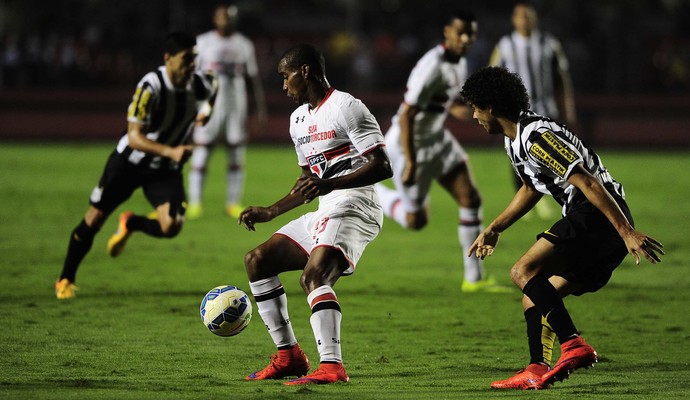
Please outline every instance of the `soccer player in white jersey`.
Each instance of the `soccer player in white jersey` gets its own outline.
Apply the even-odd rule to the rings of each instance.
[[[473,14],[459,11],[449,14],[443,30],[444,42],[431,49],[419,60],[409,76],[403,102],[400,106],[385,137],[394,172],[395,191],[382,184],[375,185],[381,198],[385,214],[407,229],[420,230],[428,223],[428,196],[432,181],[437,180],[459,205],[459,220],[458,233],[461,250],[457,255],[464,261],[464,277],[461,288],[464,293],[480,291],[499,292],[509,290],[497,284],[493,277],[487,277],[483,269],[482,261],[473,256],[463,256],[482,228],[481,196],[473,178],[468,156],[462,147],[444,125],[449,114],[461,119],[469,119],[469,107],[458,102],[460,89],[467,75],[467,61],[464,57],[476,38],[477,23]]]
[[[198,67],[200,71],[212,71],[217,77],[219,86],[213,115],[207,124],[196,128],[193,137],[195,146],[190,163],[189,180],[189,203],[186,216],[191,219],[200,218],[203,212],[202,203],[203,191],[210,155],[214,145],[223,140],[227,147],[225,212],[235,220],[243,208],[240,204],[243,191],[245,175],[244,167],[247,137],[248,94],[247,83],[251,85],[250,92],[254,97],[256,114],[260,123],[265,122],[266,108],[262,84],[257,64],[254,46],[251,40],[237,30],[238,10],[236,6],[219,5],[215,10],[213,20],[215,29],[198,36]]]
[[[489,62],[490,66],[502,66],[518,74],[526,85],[530,99],[531,109],[535,112],[558,120],[562,118],[570,126],[575,126],[576,118],[574,95],[569,69],[569,63],[561,44],[553,35],[539,30],[537,13],[533,6],[526,2],[519,2],[514,5],[511,19],[514,30],[511,34],[501,37],[494,49]],[[550,218],[556,213],[548,202],[539,202],[535,209],[537,215],[545,219]],[[516,176],[515,183],[517,189],[521,186],[521,181]]]
[[[204,105],[211,105],[214,96],[213,77],[195,72],[195,37],[182,32],[175,32],[166,36],[164,47],[164,65],[144,76],[138,84],[127,114],[128,128],[109,157],[97,187],[93,189],[90,198],[90,205],[83,219],[71,234],[67,253],[62,272],[55,285],[57,299],[75,298],[75,276],[81,262],[91,248],[95,236],[112,212],[130,197],[136,189],[142,188],[145,196],[156,211],[156,219],[135,215],[129,211],[123,212],[119,218],[118,230],[108,241],[108,252],[113,257],[118,256],[123,250],[128,239],[133,232],[140,231],[157,238],[172,238],[180,232],[184,221],[185,194],[181,169],[183,164],[191,154],[190,129],[192,124],[200,125],[207,122],[211,109],[207,106],[204,112],[199,112]]]
[[[245,262],[250,288],[261,316],[277,349],[268,366],[247,376],[247,380],[277,379],[289,376],[303,376],[309,371],[309,363],[296,338],[288,315],[287,298],[278,274],[286,271],[303,270],[300,281],[312,313],[310,320],[320,358],[320,366],[310,374],[284,383],[290,385],[331,383],[350,380],[343,366],[341,347],[341,308],[333,287],[340,276],[352,274],[366,246],[378,235],[383,223],[383,213],[373,184],[390,177],[392,173],[389,159],[384,149],[384,137],[375,118],[361,101],[331,87],[326,78],[324,58],[318,49],[310,45],[300,44],[286,51],[278,63],[278,71],[283,79],[283,91],[300,105],[290,116],[290,135],[294,143],[301,175],[289,193],[269,207],[249,207],[242,211],[238,222],[253,232],[256,223],[269,221],[303,204],[319,198],[319,206],[316,211],[307,213],[283,226],[265,242],[246,254]]]
[[[579,334],[561,298],[572,294],[577,296],[598,290],[606,285],[615,269],[630,252],[638,264],[642,255],[652,263],[660,262],[663,246],[656,240],[636,230],[625,197],[622,185],[613,178],[598,155],[588,147],[564,125],[530,111],[527,91],[518,75],[501,67],[488,67],[475,72],[463,86],[462,95],[473,108],[475,119],[491,134],[505,135],[505,147],[513,167],[524,183],[505,210],[496,217],[472,244],[470,251],[481,258],[492,255],[498,243],[500,234],[528,212],[545,194],[553,197],[563,209],[563,218],[537,236],[537,241],[513,266],[510,274],[514,283],[523,293],[522,304],[526,321],[530,362],[527,367],[508,379],[494,382],[490,385],[497,389],[544,389],[566,378],[572,371],[597,363],[597,353]],[[545,360],[544,351],[554,345],[542,342],[543,321],[555,332],[561,345],[561,358],[551,367]]]

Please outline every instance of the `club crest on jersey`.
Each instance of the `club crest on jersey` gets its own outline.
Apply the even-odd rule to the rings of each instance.
[[[322,153],[318,154],[307,157],[307,160],[311,170],[320,177],[325,170],[327,163],[326,157]]]

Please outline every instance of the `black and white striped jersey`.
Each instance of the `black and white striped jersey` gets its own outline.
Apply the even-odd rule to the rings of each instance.
[[[623,187],[610,174],[597,154],[563,125],[556,122],[551,119],[529,111],[521,114],[517,123],[517,135],[515,140],[505,137],[505,148],[516,172],[527,184],[532,186],[539,192],[553,196],[562,207],[564,216],[571,207],[587,200],[583,194],[574,186],[566,180],[576,165],[581,164],[615,197],[625,198]]]
[[[160,66],[157,70],[146,74],[138,84],[127,114],[127,121],[146,125],[146,138],[174,147],[189,142],[192,131],[191,127],[197,114],[202,105],[212,97],[214,88],[213,77],[199,72],[193,74],[187,86],[183,88],[175,88],[167,75],[165,66]],[[137,165],[154,169],[178,169],[182,166],[170,159],[130,148],[126,131],[117,145],[117,152],[126,157],[129,162]]]
[[[501,66],[519,75],[528,91],[531,104],[530,108],[536,112],[556,119],[560,118],[558,106],[555,96],[555,76],[559,68],[565,71],[569,69],[569,63],[560,43],[556,38],[547,33],[536,31],[528,38],[524,37],[516,32],[502,37],[497,44],[491,56],[489,64],[493,66]]]

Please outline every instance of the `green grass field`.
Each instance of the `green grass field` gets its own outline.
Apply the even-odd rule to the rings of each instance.
[[[249,327],[237,337],[219,338],[208,332],[199,319],[198,306],[207,290],[225,283],[247,288],[242,256],[284,223],[315,205],[309,205],[248,232],[223,215],[223,152],[214,153],[203,219],[188,222],[178,238],[160,241],[135,233],[121,257],[112,260],[105,253],[106,240],[116,227],[115,217],[108,221],[78,273],[78,299],[57,302],[52,286],[62,267],[69,235],[86,210],[88,197],[114,144],[72,144],[36,145],[5,143],[0,147],[0,239],[2,287],[0,299],[0,398],[5,399],[387,399],[486,399],[490,398],[609,399],[654,399],[687,398],[690,388],[690,250],[686,244],[690,230],[690,177],[686,173],[690,152],[601,151],[604,162],[625,187],[638,228],[663,242],[668,252],[661,264],[635,266],[630,256],[601,292],[565,300],[579,329],[600,354],[600,362],[592,369],[579,371],[551,390],[536,392],[491,391],[489,384],[525,366],[528,360],[519,291],[509,294],[461,294],[462,267],[456,231],[457,207],[437,186],[432,191],[431,222],[423,232],[406,232],[388,219],[379,238],[367,249],[354,276],[341,279],[335,287],[343,310],[343,351],[350,384],[289,388],[277,382],[244,382],[245,375],[264,366],[274,348],[256,311]],[[250,147],[248,154],[248,175],[245,204],[267,205],[287,192],[299,173],[292,147]],[[509,202],[512,192],[507,159],[501,148],[469,149],[484,202],[485,221],[493,217]],[[508,286],[510,266],[551,222],[535,219],[519,222],[504,234],[495,254],[486,261],[486,269]],[[319,361],[309,323],[309,309],[295,273],[281,276],[290,301],[291,317],[297,336],[314,365]],[[122,207],[142,214],[151,210],[139,192]]]

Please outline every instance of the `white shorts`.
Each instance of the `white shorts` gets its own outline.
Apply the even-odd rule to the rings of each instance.
[[[242,101],[235,99],[231,102],[227,100],[219,99],[214,106],[210,120],[203,126],[194,128],[193,139],[195,144],[200,145],[210,145],[223,136],[227,144],[232,145],[243,145],[246,141],[246,129],[247,111],[246,100]]]
[[[302,248],[308,256],[314,249],[321,246],[329,246],[340,250],[344,255],[350,266],[342,275],[349,275],[353,273],[360,258],[365,248],[380,232],[383,222],[383,214],[378,197],[374,189],[366,188],[342,190],[328,194],[326,201],[322,198],[318,210],[306,214],[290,222],[278,230],[275,234],[286,236]]]
[[[389,153],[393,170],[393,181],[397,190],[401,197],[401,205],[406,212],[413,213],[423,209],[425,203],[430,190],[432,181],[440,178],[468,160],[468,155],[461,145],[449,131],[445,129],[438,141],[427,146],[421,146],[415,149],[417,162],[416,175],[416,184],[406,187],[402,182],[402,175],[405,169],[406,161],[400,141],[400,131],[398,125],[392,125],[386,135],[386,147]]]

